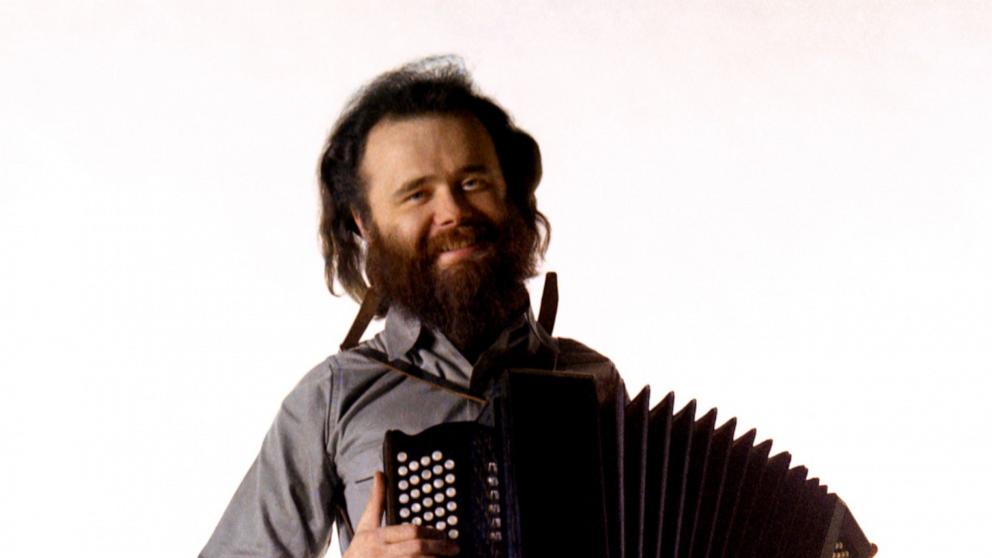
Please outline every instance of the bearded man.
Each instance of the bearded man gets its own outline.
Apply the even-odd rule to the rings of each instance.
[[[547,246],[549,223],[537,209],[535,192],[541,177],[540,151],[532,137],[516,126],[501,107],[478,93],[457,59],[426,59],[380,76],[354,96],[332,131],[320,164],[322,207],[321,229],[327,285],[333,294],[337,284],[364,306],[344,348],[310,371],[285,400],[260,451],[201,556],[315,557],[325,551],[334,522],[346,558],[393,556],[451,556],[458,552],[457,539],[420,525],[380,526],[384,495],[381,452],[384,433],[393,428],[413,434],[441,422],[475,420],[499,370],[513,366],[555,368],[590,374],[605,383],[620,381],[610,361],[573,340],[550,337],[551,322],[534,320],[525,286]],[[352,346],[373,313],[385,316],[385,329],[367,342]]]

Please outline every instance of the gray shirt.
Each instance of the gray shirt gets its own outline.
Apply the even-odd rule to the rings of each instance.
[[[350,542],[352,529],[368,501],[374,471],[382,469],[382,442],[386,430],[397,429],[413,434],[439,423],[475,420],[483,404],[432,383],[403,374],[362,353],[362,347],[383,353],[388,359],[409,363],[431,374],[485,396],[495,372],[509,366],[549,367],[591,374],[608,384],[620,380],[611,361],[573,340],[550,337],[528,312],[511,323],[475,363],[470,363],[443,335],[424,326],[415,318],[398,310],[389,310],[384,331],[357,348],[336,353],[309,372],[284,400],[258,455],[232,499],[200,557],[306,557],[322,555],[329,543],[332,524],[337,523],[342,552]]]

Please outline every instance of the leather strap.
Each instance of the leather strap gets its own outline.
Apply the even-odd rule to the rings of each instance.
[[[559,298],[558,295],[557,272],[548,272],[546,274],[539,315],[538,322],[549,336],[551,335],[555,324]]]
[[[370,287],[367,292],[353,323],[340,347],[342,351],[350,349],[357,346],[369,324],[375,316],[377,310],[381,302],[381,298],[375,288]]]

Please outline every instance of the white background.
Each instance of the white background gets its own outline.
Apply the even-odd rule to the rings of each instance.
[[[315,170],[324,137],[348,95],[375,74],[421,55],[462,53],[482,89],[501,101],[543,145],[545,173],[538,200],[555,228],[546,268],[560,272],[562,302],[556,333],[577,338],[614,358],[632,390],[650,382],[656,401],[669,389],[756,427],[841,494],[884,556],[987,556],[990,456],[986,392],[992,385],[992,261],[992,170],[992,10],[986,2],[470,2],[56,1],[5,0],[0,7],[0,449],[0,552],[5,556],[193,556],[201,549],[254,456],[281,400],[306,370],[335,350],[356,310],[355,303],[326,294],[317,240]]]

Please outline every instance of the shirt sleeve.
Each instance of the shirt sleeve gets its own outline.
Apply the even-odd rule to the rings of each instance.
[[[320,555],[327,548],[334,519],[333,504],[336,483],[327,450],[330,392],[329,368],[327,362],[310,372],[285,399],[263,443],[261,450],[233,497],[209,541],[199,558],[248,557],[308,557]]]

